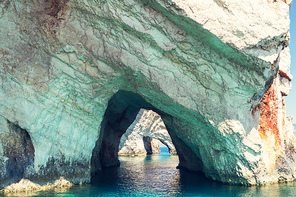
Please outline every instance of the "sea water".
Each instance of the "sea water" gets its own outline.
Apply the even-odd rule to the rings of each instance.
[[[163,147],[161,147],[162,152],[158,155],[154,155],[134,157],[119,157],[121,163],[120,167],[117,167],[105,169],[93,177],[90,184],[86,184],[65,189],[57,189],[48,191],[20,193],[11,196],[61,196],[65,197],[70,196],[94,196],[92,197],[101,196],[115,197],[120,196],[200,196],[204,197],[219,196],[235,197],[252,196],[257,196],[276,197],[281,196],[285,197],[296,196],[296,183],[278,184],[263,186],[254,186],[250,187],[240,186],[231,186],[209,180],[201,174],[182,170],[175,168],[178,164],[178,156],[170,156],[167,150]]]

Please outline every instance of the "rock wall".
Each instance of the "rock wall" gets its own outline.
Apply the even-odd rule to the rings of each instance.
[[[292,77],[289,72],[289,9],[292,1],[244,0],[238,2],[234,0],[195,0],[136,0],[124,1],[84,0],[80,1],[68,0],[39,0],[1,0],[0,5],[0,62],[0,100],[1,132],[7,133],[6,126],[8,122],[27,132],[34,149],[34,157],[31,151],[19,153],[24,162],[18,163],[20,174],[34,182],[53,181],[61,176],[73,183],[86,182],[90,180],[91,173],[104,167],[118,164],[117,156],[120,139],[141,108],[152,110],[161,115],[178,153],[181,167],[204,172],[210,178],[231,184],[261,184],[286,180],[291,182],[295,176],[295,138],[291,125],[291,118],[285,115],[283,96],[288,94]],[[8,160],[5,151],[5,143],[1,142],[1,181],[5,180],[9,174],[5,167]]]
[[[141,109],[136,117],[134,121],[129,127],[126,132],[122,135],[119,146],[119,155],[146,155],[147,151],[143,138],[146,137],[150,138],[147,144],[155,144],[155,149],[151,150],[149,154],[155,154],[160,153],[159,144],[159,140],[168,147],[170,154],[177,154],[171,138],[160,116],[156,113],[150,110]]]

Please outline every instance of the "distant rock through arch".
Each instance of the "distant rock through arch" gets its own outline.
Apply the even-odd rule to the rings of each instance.
[[[122,135],[119,146],[119,155],[144,155],[148,152],[145,150],[146,144],[144,143],[152,144],[157,147],[158,141],[162,142],[168,148],[171,155],[177,154],[171,138],[161,118],[157,113],[150,110],[140,109],[140,110],[132,124],[128,128],[126,132]],[[160,152],[158,144],[158,148],[155,148],[149,151],[153,154],[156,154]],[[145,137],[151,138],[147,141]],[[150,140],[154,138],[156,140]]]

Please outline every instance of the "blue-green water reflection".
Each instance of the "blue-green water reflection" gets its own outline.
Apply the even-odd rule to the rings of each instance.
[[[178,162],[178,156],[169,156],[168,151],[159,155],[146,156],[140,157],[120,157],[121,166],[117,168],[112,168],[106,169],[93,177],[91,184],[77,186],[67,189],[60,189],[44,192],[26,193],[22,193],[23,196],[201,196],[205,197],[216,196],[236,196],[240,197],[249,196],[266,196],[270,197],[285,196],[296,196],[296,184],[294,183],[269,185],[269,186],[252,187],[234,186],[226,185],[208,180],[201,174],[176,169]]]

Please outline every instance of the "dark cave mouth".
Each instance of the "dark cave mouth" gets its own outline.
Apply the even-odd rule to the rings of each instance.
[[[133,123],[141,108],[148,110],[152,110],[162,117],[164,116],[169,116],[156,108],[148,102],[138,94],[132,92],[124,91],[118,91],[110,100],[104,116],[103,120],[101,124],[100,136],[96,143],[95,147],[92,154],[91,163],[92,173],[98,172],[103,168],[118,166],[120,165],[118,158],[119,146],[122,135],[126,132],[129,126]],[[148,156],[153,154],[151,143],[146,143],[147,147],[145,147]],[[147,136],[143,136],[143,140],[151,142],[153,139]]]
[[[170,137],[175,148],[179,163],[177,168],[186,169],[193,171],[202,171],[203,166],[201,161],[190,147],[187,146],[177,135],[178,126],[176,126],[175,121],[176,119],[156,108],[139,95],[139,94],[127,91],[120,90],[110,99],[101,125],[100,135],[93,150],[91,160],[91,168],[92,176],[106,168],[114,167],[118,167],[120,164],[118,157],[120,139],[127,129],[134,121],[141,108],[154,111],[160,116],[164,123]],[[196,163],[201,165],[195,166]]]
[[[28,166],[33,166],[34,160],[35,150],[31,138],[29,134],[26,130],[21,128],[18,124],[10,122],[11,121],[7,120],[7,125],[9,132],[1,135],[1,139],[3,147],[3,155],[8,158],[6,165],[6,173],[3,178],[4,178],[8,184],[18,182],[23,178],[27,178],[25,171]]]

